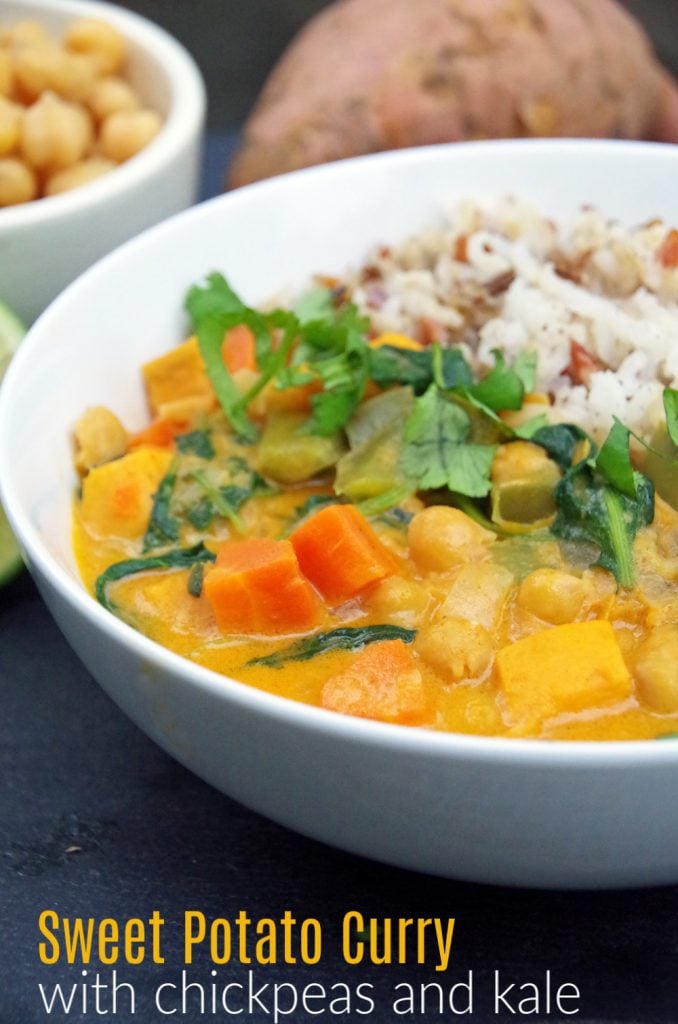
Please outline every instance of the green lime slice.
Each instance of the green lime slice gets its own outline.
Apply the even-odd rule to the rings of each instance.
[[[10,581],[19,571],[23,564],[20,552],[16,541],[8,523],[2,507],[0,505],[0,586]]]
[[[26,332],[24,325],[8,306],[0,301],[0,382],[13,355]],[[12,579],[18,572],[22,565],[22,561],[18,545],[10,528],[1,505],[0,506],[0,586]]]
[[[25,326],[12,310],[0,301],[0,380],[1,380],[13,355],[24,336],[26,332]]]

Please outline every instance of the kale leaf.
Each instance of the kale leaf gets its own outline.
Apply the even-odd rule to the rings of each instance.
[[[416,637],[416,631],[392,625],[368,625],[360,627],[342,627],[302,639],[270,655],[253,659],[247,662],[245,668],[257,665],[276,669],[291,661],[306,661],[331,651],[342,650],[354,652],[359,651],[369,644],[393,640],[401,640],[405,643],[412,643]]]

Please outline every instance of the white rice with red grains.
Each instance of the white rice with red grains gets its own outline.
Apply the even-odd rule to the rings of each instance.
[[[369,263],[347,281],[353,301],[370,317],[375,332],[397,332],[428,342],[434,339],[460,346],[477,370],[489,369],[494,364],[493,350],[500,349],[510,364],[523,351],[538,352],[537,390],[551,396],[551,419],[576,423],[598,438],[607,432],[615,415],[637,432],[649,436],[663,419],[662,392],[666,386],[678,387],[678,266],[664,266],[661,256],[670,228],[657,220],[629,229],[607,219],[595,209],[582,208],[569,225],[559,226],[523,200],[505,198],[491,206],[468,200],[454,209],[446,228],[426,230],[396,248],[376,250]]]

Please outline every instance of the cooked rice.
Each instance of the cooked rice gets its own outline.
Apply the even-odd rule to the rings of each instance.
[[[396,332],[462,346],[466,355],[479,370],[493,366],[492,350],[501,349],[510,363],[524,350],[538,352],[538,390],[551,395],[553,418],[577,423],[598,437],[607,432],[615,415],[637,432],[650,435],[663,419],[662,392],[665,386],[678,387],[678,268],[665,268],[658,256],[669,229],[658,220],[629,230],[592,209],[582,209],[570,225],[560,227],[524,201],[508,198],[491,207],[468,200],[452,211],[448,227],[425,231],[393,250],[376,250],[369,264],[348,281],[354,302],[370,317],[376,332]],[[576,342],[606,367],[592,373],[586,384],[573,382],[569,372],[572,342]]]

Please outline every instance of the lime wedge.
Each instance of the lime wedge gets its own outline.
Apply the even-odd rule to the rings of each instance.
[[[0,586],[10,581],[19,571],[23,564],[18,546],[1,506],[0,507]]]
[[[0,380],[1,380],[13,355],[26,332],[25,326],[12,310],[0,301]]]
[[[13,355],[26,332],[24,326],[17,316],[4,303],[0,302],[0,382]],[[1,506],[0,507],[0,587],[14,577],[21,567],[22,561],[18,546]]]

